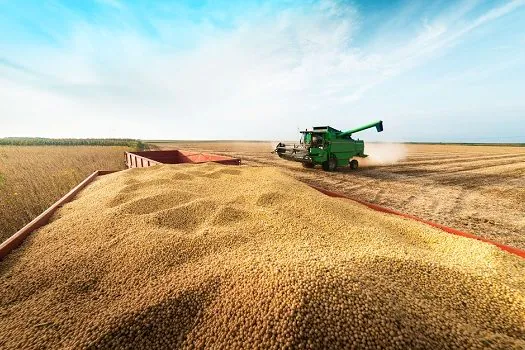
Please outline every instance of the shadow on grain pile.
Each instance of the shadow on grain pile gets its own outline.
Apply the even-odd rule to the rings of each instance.
[[[499,348],[525,348],[525,262],[484,243],[450,235],[416,222],[375,212],[347,200],[327,197],[273,168],[227,167],[214,164],[164,166],[141,169],[133,169],[103,177],[84,190],[78,199],[61,208],[51,223],[39,230],[22,247],[0,263],[0,348],[60,348],[276,348]]]

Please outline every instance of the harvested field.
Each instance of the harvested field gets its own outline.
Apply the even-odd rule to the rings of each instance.
[[[371,156],[371,161],[363,162],[357,171],[341,170],[335,173],[326,173],[319,169],[303,169],[300,164],[285,161],[270,153],[277,142],[175,142],[156,144],[163,149],[183,149],[204,151],[241,157],[244,164],[255,166],[277,166],[285,169],[287,173],[303,181],[321,186],[329,190],[341,192],[359,199],[381,205],[445,225],[459,229],[505,244],[525,249],[525,147],[497,146],[394,144],[390,145],[367,143],[364,151]]]
[[[351,201],[328,197],[274,168],[262,167],[230,167],[213,164],[198,165],[166,165],[126,171],[105,176],[85,189],[78,198],[61,209],[51,223],[36,232],[17,250],[0,263],[0,349],[67,348],[364,348],[463,348],[523,349],[525,345],[525,260],[504,252],[489,244],[450,235],[420,223],[375,212]]]

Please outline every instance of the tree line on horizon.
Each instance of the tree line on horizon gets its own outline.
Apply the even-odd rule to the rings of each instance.
[[[75,146],[79,145],[102,146],[125,146],[140,150],[145,149],[146,145],[141,140],[133,139],[105,138],[52,138],[30,137],[6,137],[4,138],[0,138],[0,145],[31,146],[42,146],[46,145],[55,146]]]

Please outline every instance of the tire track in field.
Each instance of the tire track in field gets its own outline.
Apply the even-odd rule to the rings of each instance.
[[[521,153],[522,154],[504,155],[483,156],[463,157],[446,157],[438,159],[427,160],[417,161],[403,161],[399,163],[400,166],[423,165],[427,165],[440,164],[438,165],[446,164],[450,164],[464,162],[477,161],[496,160],[503,159],[524,158],[525,154]]]
[[[520,163],[512,162],[507,162],[503,164],[496,164],[480,168],[475,169],[464,169],[456,172],[456,173],[460,173],[467,172],[474,173],[475,170],[475,174],[491,174],[512,175],[516,175],[516,177],[521,177],[521,176],[525,170],[525,157]]]
[[[412,176],[421,175],[425,175],[436,179],[457,174],[472,172],[479,173],[477,174],[490,173],[499,174],[503,172],[510,174],[515,172],[517,177],[521,175],[521,171],[525,166],[525,156],[521,156],[510,160],[506,159],[498,159],[495,164],[488,165],[487,161],[470,161],[456,164],[452,163],[443,168],[435,166],[418,166],[420,167],[409,166],[405,167],[401,165],[399,169],[392,170],[394,173]]]

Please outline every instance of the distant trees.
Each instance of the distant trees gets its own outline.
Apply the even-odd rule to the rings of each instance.
[[[147,147],[142,141],[134,139],[119,139],[115,138],[103,139],[90,138],[84,139],[71,138],[57,139],[53,138],[25,137],[9,137],[5,138],[0,138],[0,145],[38,146],[48,145],[53,146],[71,146],[80,145],[103,146],[125,146],[139,150],[143,150]]]

